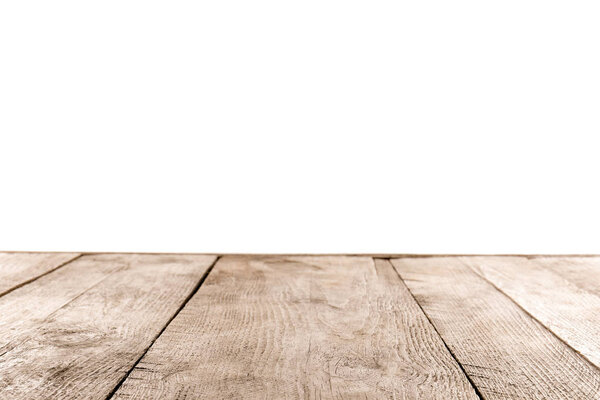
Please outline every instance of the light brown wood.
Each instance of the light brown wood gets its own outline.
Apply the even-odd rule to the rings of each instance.
[[[437,258],[410,258],[393,260],[394,265],[449,347],[485,399],[600,399],[600,371],[529,316],[507,297],[465,265],[464,259],[456,257]]]
[[[79,253],[0,253],[0,296],[1,296],[55,269],[79,256]]]
[[[462,367],[485,399],[600,399],[600,256],[482,256],[410,257],[393,261],[420,304],[416,302],[388,261],[359,256],[227,256],[218,264],[198,292],[179,313],[215,257],[194,255],[93,254],[76,259],[76,253],[0,253],[0,399],[8,399],[260,399],[478,399]],[[163,329],[173,316],[177,316],[161,335]],[[139,359],[161,333],[146,355]]]
[[[388,261],[359,257],[231,257],[220,260],[203,285],[155,343],[116,393],[114,399],[384,399],[478,399],[477,395]]]
[[[510,297],[524,309],[547,328],[584,356],[598,367],[600,367],[600,297],[580,288],[544,266],[545,260],[531,259],[523,257],[467,257],[459,259]],[[594,275],[587,274],[590,280]]]
[[[600,296],[600,257],[537,257],[532,260],[550,270],[576,285],[577,287]]]
[[[0,399],[105,399],[144,352],[193,291],[215,258],[211,256],[115,255],[84,256],[51,273],[0,298]]]

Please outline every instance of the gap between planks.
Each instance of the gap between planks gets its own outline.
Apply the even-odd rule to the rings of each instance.
[[[406,287],[408,292],[418,306],[421,311],[433,329],[444,345],[446,349],[451,356],[458,365],[460,369],[474,390],[479,399],[483,400],[483,397],[479,389],[475,384],[467,373],[463,365],[459,360],[455,354],[448,345],[429,316],[425,311],[404,280],[395,267],[391,263],[391,258],[383,258],[373,257],[373,260],[380,259],[385,260],[389,263],[396,274]]]
[[[198,291],[221,257],[221,255],[216,255],[215,259],[194,288],[175,312],[149,344],[143,353],[106,398],[110,399],[132,372],[156,341],[189,301]],[[506,297],[528,316],[539,324],[552,335],[598,370],[600,369],[579,351],[568,343],[555,333],[545,324],[533,315],[513,298],[491,281],[468,265],[468,268],[477,276],[484,281],[489,284],[500,293]],[[446,342],[439,332],[436,326],[431,322],[430,318],[410,289],[406,284],[408,291],[419,307],[452,357],[457,363],[480,399],[483,398],[477,387],[466,372],[463,365],[449,348]],[[51,269],[40,275],[23,282],[16,286],[0,294],[0,297],[37,280],[61,268],[85,255],[102,254],[111,254],[109,253],[81,253],[73,258]],[[385,260],[389,262],[391,259],[436,257],[440,255],[388,255],[384,256],[369,256],[374,260]],[[394,266],[394,271],[403,282],[405,281]],[[538,258],[537,255],[523,256],[530,259]],[[145,253],[148,254],[176,254],[174,253]],[[244,255],[250,258],[257,255]],[[176,253],[179,254],[192,254],[190,253]],[[144,254],[142,253],[130,253],[133,254]],[[459,255],[448,255],[452,257]],[[553,257],[545,255],[544,257]]]
[[[390,398],[392,391],[413,397],[418,393],[427,398],[480,398],[420,309],[389,261],[380,258],[366,257],[355,262],[351,257],[339,259],[315,256],[307,259],[272,257],[253,262],[254,256],[221,258],[202,288],[157,341],[115,394],[117,398],[197,398],[282,398],[287,394],[291,398],[319,398],[322,391],[326,398],[338,398],[342,394],[354,399],[367,392],[377,398]],[[262,332],[269,326],[263,320],[283,322],[293,328],[282,330],[283,339],[269,351],[259,351]],[[245,317],[232,313],[218,324],[202,328],[201,316],[206,321],[241,306]],[[236,337],[222,334],[219,346],[203,349],[214,332],[228,332],[236,328]],[[292,304],[288,312],[275,315],[264,309],[265,304],[278,305]],[[361,349],[378,361],[366,362],[352,349]],[[223,367],[217,377],[209,366],[219,361]],[[156,362],[172,353],[175,365]],[[370,332],[374,329],[381,333],[375,340]],[[241,296],[230,297],[227,293],[241,291]],[[351,318],[339,320],[340,312]],[[255,365],[268,366],[256,372]],[[247,324],[246,320],[260,320],[255,324]],[[412,337],[413,328],[422,334]],[[299,385],[289,385],[299,377]],[[425,353],[423,342],[430,343]],[[343,371],[337,376],[338,363]],[[405,317],[416,324],[406,324]],[[244,336],[244,341],[238,341],[237,336]],[[372,350],[373,340],[379,345]],[[399,338],[404,345],[397,348]],[[180,351],[173,347],[178,342]],[[323,371],[319,366],[326,361]],[[288,284],[290,278],[297,283]],[[334,341],[339,336],[344,340]]]
[[[600,368],[588,358],[588,357],[557,334],[538,318],[536,317],[512,297],[490,280],[476,270],[469,264],[465,264],[474,274],[489,284],[500,293],[510,300],[513,303],[523,312],[533,320],[535,321],[547,331],[557,339],[587,362],[592,367],[600,372]]]
[[[507,304],[512,304],[515,309],[519,311],[531,321],[537,324],[539,330],[555,340],[563,346],[563,348],[571,352],[574,356],[579,358],[582,366],[585,365],[590,372],[594,371],[598,372],[599,368],[572,345],[571,345],[564,340],[556,333],[545,324],[537,318],[523,306],[516,299],[512,297],[493,282],[481,273],[473,266],[458,259],[458,257],[446,257],[450,259],[454,258],[453,262],[457,262],[461,264],[465,271],[469,271],[473,279],[477,280],[489,286],[490,290],[496,293],[503,298],[504,298]],[[421,306],[421,304],[411,289],[411,285],[407,285],[409,291],[417,301],[417,305]],[[425,292],[420,294],[420,295],[424,301],[427,296]],[[488,392],[486,396],[491,393],[498,394],[501,392],[491,392],[489,387],[487,388]],[[428,275],[428,268],[425,268],[421,274]],[[423,282],[416,278],[410,281]],[[463,364],[457,359],[457,362],[462,368]],[[397,267],[396,270],[402,279],[400,271]],[[429,304],[430,311],[435,306]],[[411,272],[409,267],[409,273],[418,274],[418,272]],[[478,382],[478,385],[482,385],[486,382]],[[425,315],[429,316],[424,309]],[[401,261],[403,259],[397,259],[397,261]],[[441,264],[445,260],[440,260]],[[443,339],[445,344],[446,342],[442,336],[442,341]],[[465,365],[471,366],[465,362]],[[457,342],[452,345],[457,345]],[[395,262],[394,265],[398,267]],[[464,353],[461,357],[465,356]],[[431,273],[435,275],[435,272]],[[591,365],[594,368],[590,368]],[[590,396],[585,398],[591,398]],[[409,261],[405,258],[404,260]],[[455,355],[451,352],[453,356]],[[593,398],[598,398],[594,396]],[[532,258],[526,257],[530,259]]]
[[[90,274],[99,277],[106,276],[99,281],[101,282],[106,281],[107,276],[114,276],[113,272],[118,271],[123,272],[126,277],[129,272],[129,278],[135,277],[141,272],[146,270],[143,264],[148,263],[152,266],[151,271],[166,273],[166,277],[170,276],[167,271],[162,271],[163,262],[166,265],[177,264],[179,260],[173,260],[167,259],[163,260],[159,258],[162,261],[152,263],[153,259],[141,260],[137,260],[140,255],[136,255],[136,259],[138,262],[126,262],[121,264],[118,257],[109,255],[102,253],[102,255],[81,255],[77,257],[81,262],[77,261],[72,263],[68,262],[63,263],[56,268],[52,267],[52,274],[44,274],[44,276],[39,276],[40,280],[32,279],[29,285],[26,284],[22,286],[20,290],[14,292],[8,296],[0,298],[5,303],[10,305],[10,301],[14,301],[20,297],[34,294],[38,300],[43,300],[43,297],[48,294],[58,293],[62,292],[62,285],[66,284],[70,284],[70,292],[72,293],[66,295],[65,300],[75,294],[75,298],[69,300],[67,304],[64,304],[57,309],[51,312],[52,306],[46,307],[47,310],[43,310],[34,315],[30,315],[32,321],[42,321],[40,324],[36,323],[27,328],[32,331],[36,330],[41,332],[40,336],[37,340],[46,343],[54,343],[58,338],[59,340],[63,332],[69,335],[68,338],[79,333],[80,335],[85,333],[85,330],[77,331],[77,329],[71,332],[71,324],[75,321],[69,320],[69,316],[77,315],[77,307],[72,307],[71,313],[63,313],[60,321],[56,320],[56,322],[52,316],[62,309],[71,305],[77,300],[82,318],[74,322],[85,322],[87,317],[83,317],[83,315],[90,315],[84,311],[85,305],[89,306],[91,301],[81,303],[78,299],[85,295],[89,297],[90,299],[103,300],[102,297],[106,295],[101,291],[96,291],[93,289],[98,286],[98,282],[86,288],[78,294],[75,286],[79,286],[79,283],[87,282],[90,283],[94,280],[92,276],[91,280],[89,279],[83,279],[88,276],[87,269],[83,267],[94,267],[89,270]],[[170,289],[166,290],[167,295],[171,295],[169,291],[173,292],[177,285],[181,290],[186,286],[185,291],[175,296],[179,298],[178,304],[172,304],[176,307],[172,307],[170,314],[163,313],[163,318],[158,319],[153,316],[149,319],[155,320],[154,327],[157,329],[152,329],[156,334],[145,338],[145,340],[141,343],[141,347],[138,343],[135,353],[140,354],[145,353],[152,344],[164,329],[166,325],[175,317],[180,310],[182,305],[182,301],[184,306],[186,302],[195,292],[206,277],[208,271],[214,264],[218,258],[217,256],[211,256],[209,261],[206,257],[202,258],[209,262],[203,262],[202,260],[192,263],[191,260],[182,261],[182,266],[186,267],[182,273],[177,273],[173,274],[174,278],[166,282],[159,280],[153,272],[140,275],[140,282],[145,282],[154,284],[154,289],[160,291],[159,296],[162,292],[162,287],[167,287],[174,286]],[[41,369],[43,373],[39,376],[35,376],[36,380],[41,382],[41,380],[46,379],[48,374],[55,370],[60,372],[64,371],[68,371],[69,368],[74,369],[73,365],[69,364],[66,368],[61,366],[61,362],[57,361],[59,357],[47,358],[47,364],[45,370]],[[112,379],[112,382],[108,382],[104,387],[97,390],[101,390],[105,393],[100,397],[103,398],[109,392],[114,390],[114,386],[118,383],[120,378],[129,371],[129,367],[124,365],[124,368],[119,371],[117,367],[105,370],[106,374],[113,376],[118,373],[119,375],[116,379]],[[21,394],[26,395],[34,390],[38,390],[45,391],[42,385],[36,385],[34,381],[30,386],[26,383],[20,387],[20,383],[16,382],[14,386],[18,392],[20,389],[24,389]],[[34,345],[30,345],[21,350],[24,356],[25,357],[33,355],[39,348]],[[6,383],[12,384],[10,377],[1,376],[4,379],[0,379],[0,388],[9,390],[13,390],[11,386],[2,385]],[[131,330],[132,326],[124,326],[125,335],[116,335],[126,339],[131,339],[132,334],[128,333]],[[129,357],[128,355],[132,351],[128,349],[118,349],[114,350],[118,353],[122,352],[125,358]],[[59,342],[57,346],[51,346],[57,354],[64,350],[64,348]],[[53,284],[54,290],[49,292],[47,291],[42,293],[38,293],[38,289],[52,286]],[[55,305],[60,305],[61,296],[57,294],[55,301],[54,300]],[[84,335],[83,337],[75,337],[75,343],[81,342],[81,339],[90,339]],[[13,321],[19,321],[21,317],[14,313],[13,314]],[[125,297],[129,296],[129,298],[137,298],[136,294],[129,292]],[[131,359],[127,364],[132,365],[137,359],[137,357]],[[156,310],[157,314],[162,313],[165,309],[164,307]],[[104,289],[111,289],[115,287],[110,285],[108,287],[104,284]],[[66,358],[73,357],[71,353],[65,353]],[[97,344],[102,345],[103,341],[92,341],[92,344],[97,342]],[[146,301],[142,305],[141,303],[142,308],[147,305],[152,305]],[[4,344],[10,344],[11,337],[9,336],[5,339],[10,340]],[[38,397],[21,397],[24,398],[44,398],[44,396],[40,396]],[[134,331],[133,335],[137,334],[136,330],[138,326],[134,326]],[[72,398],[81,398],[81,393],[80,393]],[[81,259],[81,256],[92,257],[88,259]],[[44,329],[48,324],[52,325],[49,329]],[[110,326],[101,327],[106,331]],[[84,280],[81,280],[73,278],[78,276]],[[48,334],[53,332],[53,329],[56,330],[55,334]],[[120,294],[114,291],[110,294]],[[14,398],[20,398],[16,393]],[[38,325],[43,328],[35,327],[33,325]],[[118,322],[118,318],[111,322]],[[33,337],[33,333],[26,335]],[[0,340],[0,346],[3,345],[2,340]],[[116,296],[109,296],[107,298],[113,298]],[[96,330],[92,329],[93,332],[98,333]],[[4,364],[0,361],[0,367]],[[100,361],[104,362],[106,357]],[[72,260],[71,261],[75,259],[75,253]],[[195,278],[193,280],[189,279],[191,277]],[[0,312],[3,318],[4,320],[4,315]],[[51,321],[46,324],[46,320]],[[9,317],[8,322],[12,321]],[[3,338],[0,334],[0,339],[4,339]],[[6,389],[10,386],[12,389]],[[103,258],[101,256],[109,256]],[[159,256],[151,256],[155,258]],[[113,286],[116,282],[112,282]],[[46,313],[50,311],[50,315]],[[40,318],[32,318],[36,316]],[[0,376],[3,375],[0,371]],[[153,268],[155,264],[157,267]],[[157,269],[159,265],[161,268]],[[128,300],[126,297],[124,301]],[[56,333],[60,334],[58,337]],[[33,310],[36,309],[29,307]],[[80,272],[78,273],[72,273],[74,272]],[[128,280],[126,281],[130,282],[132,281]],[[95,291],[96,293],[90,293]],[[0,326],[2,321],[0,320]],[[21,340],[19,341],[25,343]]]
[[[20,288],[37,280],[53,272],[82,257],[85,253],[79,253],[79,254],[68,260],[59,264],[56,266],[36,276],[30,278],[11,287],[3,292],[0,292],[0,297],[7,295],[15,290]],[[24,252],[21,254],[32,254],[28,253]],[[57,255],[62,253],[56,252]],[[40,254],[45,254],[44,252]]]
[[[465,264],[474,274],[493,287],[497,291],[508,299],[533,320],[540,324],[544,329],[586,361],[590,365],[600,372],[600,368],[596,365],[587,357],[557,334],[539,319],[532,314],[513,298],[469,264]],[[433,323],[427,313],[422,307],[420,303],[413,293],[408,285],[406,285],[409,292],[423,312],[450,353],[462,370],[480,398],[483,398],[479,390],[465,370],[463,365],[459,360],[454,353],[448,346],[446,342]],[[415,256],[408,255],[401,257],[379,258],[390,261],[395,258],[417,258],[440,257],[446,257],[442,255],[417,255]],[[561,257],[561,255],[514,255],[518,257],[524,257],[528,259],[534,259],[540,257]],[[596,255],[568,255],[567,257],[596,257]],[[400,279],[404,282],[402,277],[395,268],[394,268]],[[448,257],[463,257],[458,255],[448,255]],[[514,257],[511,255],[500,255],[503,257]],[[380,257],[373,257],[374,260]]]
[[[205,272],[194,288],[185,299],[169,320],[165,324],[155,337],[150,342],[145,350],[109,394],[105,398],[105,400],[111,399],[118,390],[144,357],[156,341],[192,298],[198,291],[214,267],[222,256],[218,254],[215,259]]]

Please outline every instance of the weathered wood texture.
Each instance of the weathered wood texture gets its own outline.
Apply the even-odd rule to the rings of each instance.
[[[548,269],[551,270],[582,289],[600,296],[600,257],[536,257],[533,260]]]
[[[459,259],[511,298],[542,324],[593,363],[600,368],[600,297],[581,288],[561,276],[548,267],[557,261],[548,264],[548,260],[530,259],[523,257],[467,257]],[[600,270],[592,271],[587,268],[569,270],[574,275],[583,270],[590,281],[600,276]],[[563,266],[570,264],[567,260],[561,260]]]
[[[600,371],[528,315],[507,297],[465,265],[464,260],[456,257],[439,258],[410,258],[393,260],[394,265],[449,347],[485,399],[600,399]]]
[[[1,296],[55,269],[79,256],[79,253],[0,253],[0,296]]]
[[[219,261],[201,288],[162,334],[116,393],[114,399],[454,399],[477,399],[475,392],[388,261],[360,257],[254,257],[228,256]]]
[[[115,255],[91,255],[82,257],[47,275],[0,298],[0,399],[105,399],[149,346],[195,288],[215,258],[211,256]]]

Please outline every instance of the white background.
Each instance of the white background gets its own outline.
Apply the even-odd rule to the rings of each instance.
[[[197,252],[576,253],[600,252],[599,134],[600,122],[600,9],[597,1],[330,1],[326,0],[162,1],[50,1],[8,0],[0,2],[0,250],[33,250]]]

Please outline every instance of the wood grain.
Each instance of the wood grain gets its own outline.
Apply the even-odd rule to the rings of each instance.
[[[533,261],[559,275],[582,289],[600,296],[600,257],[583,257],[535,257]]]
[[[0,298],[0,399],[105,399],[147,348],[192,292],[215,258],[211,256],[113,255],[84,256],[49,274]]]
[[[547,261],[522,257],[465,257],[459,259],[510,297],[538,321],[597,366],[600,367],[600,297],[582,289],[546,267]],[[593,275],[586,271],[590,282]],[[563,259],[562,266],[566,264]]]
[[[1,296],[55,269],[79,256],[79,253],[0,253],[0,296]]]
[[[220,260],[201,288],[159,338],[115,394],[114,399],[449,399],[478,399],[477,395],[404,285],[388,262],[364,257],[252,257],[230,256]]]
[[[600,399],[600,371],[562,342],[504,295],[466,266],[464,260],[456,257],[439,258],[409,258],[392,260],[394,265],[445,341],[485,399]]]

